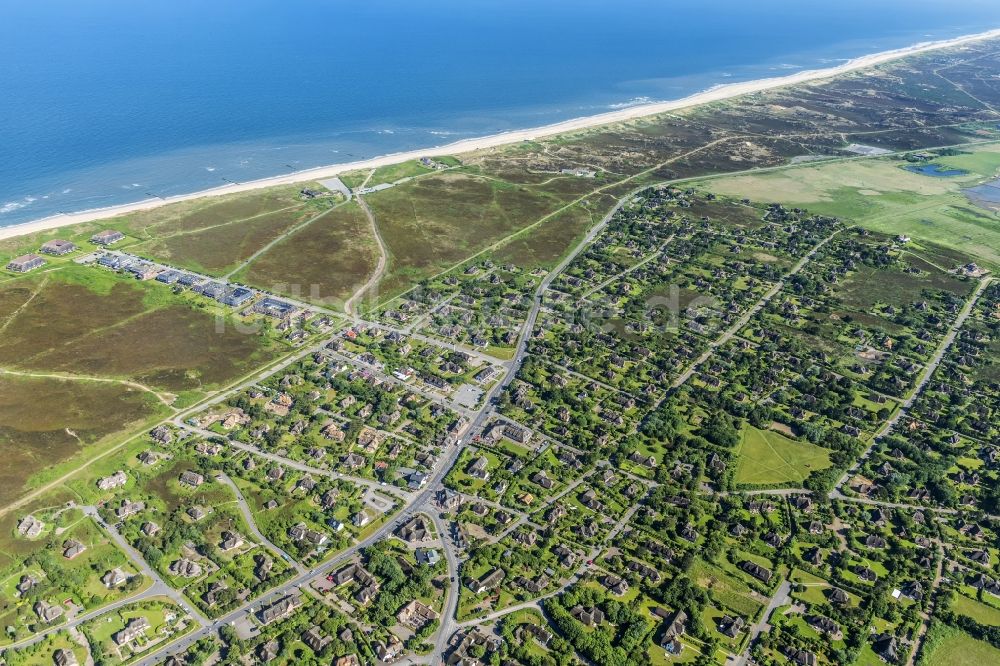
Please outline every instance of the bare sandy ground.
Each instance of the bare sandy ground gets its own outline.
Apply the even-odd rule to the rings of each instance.
[[[802,71],[789,75],[718,86],[684,98],[629,107],[606,113],[573,119],[541,127],[513,131],[412,151],[395,153],[369,159],[314,168],[284,175],[222,186],[198,192],[161,199],[147,199],[139,202],[49,217],[27,223],[0,228],[0,240],[40,231],[50,230],[74,224],[98,220],[202,197],[219,196],[269,187],[313,181],[357,169],[369,169],[415,159],[430,154],[455,154],[499,146],[643,117],[759,92],[833,77],[920,53],[963,45],[971,42],[1000,37],[1000,29],[945,40],[919,43],[908,47],[863,56],[829,68]]]

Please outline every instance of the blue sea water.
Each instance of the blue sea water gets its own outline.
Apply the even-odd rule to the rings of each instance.
[[[426,0],[417,3],[398,0],[142,0],[47,0],[43,2],[1,1],[0,6],[0,227],[56,214],[193,191],[247,180],[607,111],[621,105],[681,97],[711,86],[829,65],[863,54],[1000,27],[1000,4],[994,0],[843,0],[833,3],[793,0]]]

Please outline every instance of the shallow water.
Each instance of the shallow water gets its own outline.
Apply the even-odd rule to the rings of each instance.
[[[951,169],[935,164],[926,164],[924,165],[911,165],[903,167],[905,170],[931,177],[953,177],[967,174],[969,172],[959,169]]]
[[[1000,204],[1000,179],[964,190],[964,192],[969,199],[977,203]]]

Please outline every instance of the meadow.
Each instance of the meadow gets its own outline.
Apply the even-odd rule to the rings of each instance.
[[[313,219],[330,209],[318,212],[312,208],[300,206],[267,213],[245,220],[240,220],[191,231],[177,232],[164,237],[142,242],[131,247],[131,251],[172,265],[191,269],[208,275],[222,275],[236,268],[255,253],[294,227]]]
[[[986,642],[978,640],[956,628],[937,623],[929,631],[917,662],[918,666],[977,666],[1000,663],[1000,650]]]
[[[955,594],[952,599],[950,608],[954,613],[967,616],[980,624],[988,626],[1000,626],[1000,609],[970,598],[960,594]]]
[[[1000,266],[1000,218],[996,211],[980,207],[968,200],[962,190],[994,179],[1000,170],[1000,144],[985,144],[968,148],[969,152],[935,158],[932,162],[948,169],[963,169],[967,174],[951,177],[933,177],[911,172],[901,168],[907,163],[895,158],[857,161],[839,161],[834,163],[784,168],[764,173],[705,179],[700,185],[718,194],[749,198],[755,201],[779,201],[788,206],[801,206],[814,213],[836,216],[869,229],[895,235],[901,234],[957,251],[962,257],[996,269]]]
[[[744,430],[742,442],[737,453],[738,457],[735,479],[737,484],[800,484],[814,471],[824,469],[830,466],[830,450],[804,441],[793,440],[774,431],[757,429],[748,424]]]
[[[542,268],[551,270],[582,237],[590,227],[599,222],[617,203],[611,195],[601,194],[592,197],[554,215],[539,226],[520,232],[499,246],[492,254],[500,263],[510,263],[526,270]]]

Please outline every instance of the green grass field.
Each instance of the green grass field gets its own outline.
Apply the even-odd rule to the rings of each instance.
[[[787,205],[803,206],[812,212],[836,216],[871,229],[891,234],[907,234],[915,240],[933,243],[962,252],[972,260],[994,268],[1000,267],[1000,214],[971,203],[961,190],[994,179],[1000,171],[1000,144],[989,144],[970,148],[969,153],[935,159],[933,163],[968,171],[967,175],[944,178],[931,177],[906,171],[902,167],[905,162],[888,158],[884,159],[843,162],[782,169],[767,173],[715,178],[704,181],[702,186],[717,193],[737,197],[748,197],[755,201],[779,201]]]
[[[388,165],[377,168],[368,182],[369,187],[381,183],[392,183],[407,178],[426,175],[435,172],[431,168],[423,166],[418,160],[411,160],[401,163]]]
[[[525,269],[543,268],[552,269],[558,262],[583,236],[589,228],[601,220],[616,204],[616,199],[606,194],[594,196],[555,215],[542,224],[518,234],[496,249],[494,255],[499,262],[511,263]]]
[[[983,603],[960,594],[956,594],[953,598],[951,609],[955,613],[967,616],[981,624],[991,626],[1000,626],[1000,609]]]
[[[746,617],[755,617],[763,606],[751,596],[752,591],[748,585],[713,564],[697,559],[689,571],[691,578],[700,587],[707,590],[714,601],[727,608]]]
[[[312,208],[302,205],[263,214],[249,219],[230,222],[193,231],[178,232],[168,236],[137,244],[130,249],[135,252],[174,265],[213,275],[222,275],[234,269],[242,262],[289,230],[323,213]]]
[[[985,642],[975,639],[958,629],[938,623],[933,626],[926,638],[918,666],[980,666],[1000,663],[1000,650]]]
[[[748,425],[744,431],[743,439],[738,451],[738,460],[735,479],[737,484],[771,484],[802,483],[813,471],[823,469],[830,466],[830,451],[805,441],[792,440],[776,432],[761,430]]]

